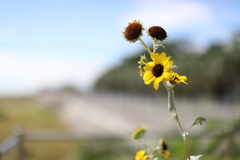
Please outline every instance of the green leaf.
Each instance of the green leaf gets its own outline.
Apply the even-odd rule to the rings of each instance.
[[[206,124],[206,118],[202,117],[197,117],[193,122],[189,128],[189,132],[190,130],[190,128],[197,124],[202,125],[204,121]]]

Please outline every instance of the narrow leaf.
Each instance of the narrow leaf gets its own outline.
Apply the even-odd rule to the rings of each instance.
[[[206,118],[202,117],[197,117],[193,122],[189,128],[189,132],[190,130],[190,128],[197,124],[202,125],[204,121],[206,124]]]

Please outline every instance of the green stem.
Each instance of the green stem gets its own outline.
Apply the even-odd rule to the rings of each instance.
[[[154,42],[153,40],[153,53],[155,53],[157,49],[156,44],[155,40]]]
[[[166,83],[166,81],[162,81],[164,82],[164,85],[168,93],[168,107],[171,115],[176,121],[178,125],[178,127],[181,133],[184,143],[186,151],[188,156],[188,160],[191,160],[190,155],[190,154],[187,142],[187,138],[182,128],[180,121],[178,117],[177,111],[174,104],[174,92],[173,88]]]
[[[176,120],[180,131],[182,135],[182,136],[185,146],[188,157],[189,160],[191,160],[190,155],[190,154],[187,141],[187,137],[184,132],[181,125],[180,120],[179,120],[176,108],[174,108],[174,110],[176,114],[175,120]]]
[[[148,52],[150,55],[152,53],[148,46],[147,46],[141,38],[139,38],[139,39],[141,43]]]
[[[142,138],[141,137],[140,141],[145,149],[147,153],[147,154],[149,157],[148,156],[149,160],[151,160],[153,159],[152,150],[149,146],[148,148],[148,146]]]
[[[160,47],[164,47],[162,48],[166,49],[163,44],[159,44],[158,45],[157,40],[153,40],[153,53],[156,53],[156,50]]]

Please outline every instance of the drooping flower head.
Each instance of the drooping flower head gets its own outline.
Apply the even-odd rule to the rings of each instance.
[[[136,152],[135,160],[146,160],[148,157],[148,155],[144,155],[146,151],[145,150],[141,150],[138,152]]]
[[[159,142],[160,151],[162,155],[165,159],[168,159],[170,155],[170,151],[169,153],[168,148],[166,144],[163,140],[164,139],[160,139]]]
[[[182,83],[188,84],[189,83],[185,82],[187,79],[187,77],[185,76],[181,76],[177,73],[172,72],[172,77],[170,81],[177,84]]]
[[[161,27],[157,26],[153,26],[149,28],[147,32],[148,32],[149,36],[150,36],[154,39],[157,40],[162,41],[166,39],[167,35],[166,31]]]
[[[136,21],[137,20],[133,21],[134,22],[128,24],[128,26],[126,27],[124,32],[123,33],[124,38],[128,41],[130,42],[134,42],[133,43],[137,41],[142,35],[142,30],[143,32],[144,28],[141,22],[140,21]]]
[[[155,90],[158,90],[159,86],[159,83],[162,81],[168,81],[172,78],[172,74],[169,72],[170,68],[173,64],[174,62],[168,60],[172,57],[166,57],[166,53],[162,52],[161,54],[157,53],[151,53],[151,59],[154,61],[147,63],[145,63],[146,67],[144,67],[144,74],[143,79],[145,84],[149,85],[152,81],[153,82],[153,86]]]

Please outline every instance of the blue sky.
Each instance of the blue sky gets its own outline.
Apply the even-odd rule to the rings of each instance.
[[[234,32],[240,29],[240,1],[220,1],[214,0],[210,2],[206,0],[198,0],[192,1],[182,0],[152,0],[146,1],[140,0],[104,1],[58,0],[0,0],[0,95],[23,95],[35,93],[45,87],[49,87],[56,88],[66,84],[73,84],[83,90],[87,90],[91,88],[97,79],[110,68],[121,63],[124,58],[132,55],[142,48],[138,43],[128,43],[122,36],[122,32],[129,22],[135,20],[141,20],[146,28],[156,25],[161,26],[167,31],[170,42],[179,39],[188,39],[194,43],[198,48],[204,48],[213,42],[228,42],[232,37]],[[146,42],[150,42],[150,39],[144,34],[143,38]]]

